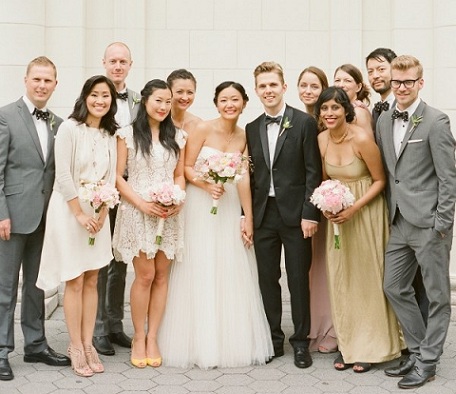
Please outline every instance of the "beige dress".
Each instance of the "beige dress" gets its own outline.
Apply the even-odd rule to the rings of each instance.
[[[362,362],[377,363],[395,359],[401,355],[400,329],[396,317],[383,292],[384,254],[388,236],[387,210],[384,195],[380,194],[345,223],[339,226],[340,236],[340,249],[335,249],[333,224],[327,224],[327,272],[334,327],[336,331],[339,349],[346,363]],[[325,160],[326,173],[332,179],[337,179],[349,187],[356,199],[364,195],[372,184],[372,179],[364,161],[355,156],[350,164],[342,166],[332,165]]]

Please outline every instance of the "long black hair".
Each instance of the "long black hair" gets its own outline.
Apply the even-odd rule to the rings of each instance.
[[[146,83],[146,84],[141,91],[141,101],[136,119],[133,123],[133,137],[136,151],[140,150],[144,157],[150,156],[153,143],[152,136],[148,119],[149,117],[146,108],[146,102],[155,90],[164,89],[171,91],[170,87],[164,80],[154,79]],[[159,124],[159,140],[165,149],[174,152],[176,158],[180,150],[180,149],[175,139],[176,133],[176,129],[171,118],[171,110],[166,118]]]
[[[249,98],[246,92],[244,87],[239,83],[232,81],[226,81],[221,83],[216,87],[213,100],[214,104],[217,105],[218,98],[220,94],[223,90],[227,88],[232,87],[238,91],[240,93],[244,103],[245,105],[249,100]]]
[[[68,116],[81,124],[85,123],[89,114],[86,102],[87,98],[97,84],[104,83],[108,85],[112,99],[109,110],[101,119],[100,124],[100,128],[106,130],[111,136],[114,135],[119,127],[115,119],[115,115],[117,111],[116,94],[116,90],[114,84],[106,76],[100,75],[95,75],[87,80],[84,84],[80,94],[76,101],[72,113]]]
[[[333,99],[344,108],[346,121],[349,123],[353,121],[355,117],[355,111],[353,105],[351,104],[347,94],[342,88],[332,86],[322,91],[315,105],[314,109],[314,113],[317,118],[319,118],[322,104],[329,101]]]

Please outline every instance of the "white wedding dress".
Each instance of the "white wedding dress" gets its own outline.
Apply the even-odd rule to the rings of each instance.
[[[190,183],[187,188],[187,196],[184,209],[185,216],[183,261],[174,261],[171,269],[167,304],[164,318],[159,333],[159,345],[165,366],[186,367],[196,365],[204,369],[215,367],[237,367],[255,364],[264,364],[273,354],[270,330],[264,311],[258,283],[256,262],[253,247],[249,249],[244,247],[240,232],[240,220],[241,208],[236,185],[232,184],[225,184],[225,192],[219,202],[217,215],[211,214],[212,198],[208,193]],[[202,147],[200,156],[206,157],[219,151],[209,147]]]

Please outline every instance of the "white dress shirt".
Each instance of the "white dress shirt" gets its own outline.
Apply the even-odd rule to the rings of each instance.
[[[115,118],[117,122],[120,127],[125,127],[131,124],[131,117],[128,100],[123,100],[118,98],[116,99],[117,105],[117,111],[115,117]],[[127,92],[127,88],[126,88],[121,91],[117,93],[125,93]]]
[[[272,172],[273,162],[275,154],[276,145],[280,130],[281,124],[283,120],[283,116],[285,111],[285,104],[279,113],[274,116],[270,115],[266,113],[267,116],[275,117],[282,116],[282,120],[281,120],[280,124],[275,123],[271,123],[267,125],[267,131],[268,143],[270,162],[270,174],[271,172],[270,181],[269,197],[275,197],[275,193]]]
[[[34,105],[28,98],[25,94],[23,100],[27,106],[27,107],[32,115],[32,118],[35,125],[43,154],[44,160],[46,162],[48,150],[48,131],[47,122],[41,118],[39,121],[33,113],[36,107]],[[38,108],[43,111],[47,111],[47,108]]]
[[[401,118],[395,119],[393,126],[393,134],[394,146],[396,154],[398,158],[401,147],[403,141],[410,121],[412,116],[421,102],[421,98],[417,98],[414,103],[407,108],[402,111],[398,109],[396,103],[396,110],[403,112],[408,111],[408,121],[405,121]]]

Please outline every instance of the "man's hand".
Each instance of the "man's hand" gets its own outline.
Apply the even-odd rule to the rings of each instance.
[[[301,226],[303,234],[303,235],[305,239],[313,236],[318,230],[318,223],[317,223],[303,219],[301,221]]]
[[[5,219],[0,221],[0,238],[3,240],[8,240],[10,239],[11,229],[11,220],[9,219]]]

